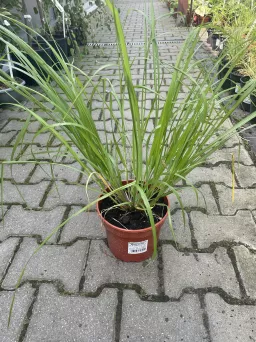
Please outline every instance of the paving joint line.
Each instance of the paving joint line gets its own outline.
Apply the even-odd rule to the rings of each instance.
[[[117,282],[110,283],[106,283],[102,284],[93,292],[71,292],[66,290],[62,282],[58,280],[26,280],[20,284],[19,288],[26,285],[26,284],[30,284],[34,287],[39,286],[45,284],[50,284],[54,286],[59,294],[60,295],[65,297],[66,296],[90,298],[95,298],[99,297],[104,289],[132,290],[136,292],[142,301],[151,302],[180,302],[183,296],[187,294],[198,294],[199,293],[205,295],[209,293],[213,293],[219,295],[227,304],[232,305],[237,305],[241,306],[245,305],[252,306],[256,306],[256,299],[247,297],[247,298],[242,299],[234,297],[228,293],[220,287],[216,286],[201,288],[187,287],[182,289],[181,294],[177,297],[170,297],[167,295],[159,296],[161,295],[155,295],[147,294],[141,286],[137,284],[115,283]],[[0,292],[14,292],[16,288],[9,289],[1,288]]]
[[[85,263],[82,271],[82,275],[79,283],[79,292],[82,291],[85,283],[85,271],[87,267],[88,263],[89,256],[90,252],[91,245],[91,241],[90,239],[89,244],[86,256],[85,257]]]
[[[121,329],[122,316],[123,298],[123,291],[122,289],[118,289],[117,296],[117,302],[115,318],[115,329],[114,342],[118,342],[120,341]]]
[[[241,295],[242,300],[243,299],[247,299],[248,297],[246,291],[245,285],[244,284],[243,279],[239,271],[237,264],[237,259],[234,251],[232,247],[228,247],[230,248],[227,248],[227,253],[230,259],[238,282]]]
[[[33,311],[34,306],[36,301],[38,297],[39,291],[39,286],[36,286],[35,289],[32,300],[26,314],[24,318],[23,323],[22,329],[18,339],[18,342],[23,342],[27,332],[31,317],[32,317]],[[33,283],[32,286],[33,288]]]
[[[23,237],[20,237],[18,242],[9,261],[8,264],[3,273],[3,275],[0,281],[0,289],[2,288],[2,284],[12,264],[14,259],[15,259],[16,255],[18,252],[23,241]],[[6,238],[4,241],[7,240]]]
[[[208,340],[207,342],[212,342],[211,334],[210,332],[210,328],[209,317],[206,308],[205,298],[205,294],[203,294],[200,290],[198,293],[199,303],[200,301],[200,306],[203,312],[202,313],[203,324],[205,328],[207,334]]]

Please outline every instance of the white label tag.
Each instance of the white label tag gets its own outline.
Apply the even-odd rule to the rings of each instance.
[[[223,51],[224,45],[223,41],[222,41],[219,46],[219,48],[221,51],[222,49]]]
[[[251,101],[249,96],[247,97],[242,101],[247,104],[251,104]]]
[[[128,242],[128,254],[139,254],[143,253],[147,251],[148,244],[148,240],[144,240],[146,241],[134,242]]]
[[[64,9],[60,3],[56,0],[52,0],[52,1],[59,11],[62,13],[64,12]]]
[[[216,46],[219,47],[220,45],[220,39],[216,39]]]
[[[240,84],[237,83],[235,89],[235,93],[238,93],[240,89]]]

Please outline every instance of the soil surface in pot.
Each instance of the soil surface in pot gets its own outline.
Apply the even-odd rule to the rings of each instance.
[[[108,222],[120,228],[131,230],[140,230],[151,226],[150,221],[147,215],[144,211],[140,211],[138,210],[134,211],[126,212],[118,208],[108,209],[115,205],[111,198],[106,198],[99,204],[99,208],[102,215]],[[157,205],[152,209],[155,223],[159,222],[165,215],[167,211],[167,209],[165,206]],[[159,200],[159,203],[165,203],[163,198]]]

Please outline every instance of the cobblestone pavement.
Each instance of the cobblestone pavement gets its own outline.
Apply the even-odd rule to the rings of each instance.
[[[0,342],[7,342],[88,342],[100,341],[191,342],[248,342],[256,341],[256,165],[243,145],[240,151],[240,168],[236,168],[236,181],[235,202],[231,204],[231,153],[239,154],[239,136],[233,138],[202,167],[196,169],[189,176],[189,181],[196,185],[202,194],[197,205],[194,192],[190,190],[183,190],[182,197],[186,208],[187,226],[183,228],[180,205],[172,199],[173,222],[177,241],[175,245],[166,223],[161,233],[158,259],[146,266],[141,263],[123,263],[112,256],[106,244],[105,233],[100,224],[94,209],[77,217],[51,238],[29,263],[21,285],[17,291],[11,326],[7,329],[8,312],[16,283],[23,266],[40,242],[59,224],[87,202],[84,189],[85,177],[69,168],[58,166],[53,169],[57,180],[58,192],[52,180],[49,167],[29,164],[18,165],[5,170],[4,199],[5,224],[0,230]],[[0,111],[0,160],[9,159],[17,135],[27,117],[24,111],[10,107]],[[187,29],[176,27],[173,18],[164,18],[157,28],[160,39],[170,41],[159,46],[162,60],[173,63],[181,46],[181,42],[187,35]],[[127,41],[138,43],[128,48],[131,57],[136,57],[133,66],[133,78],[140,82],[142,69],[140,43],[143,39],[143,28],[140,13],[134,12],[129,14],[125,27]],[[77,63],[85,71],[92,73],[102,63],[112,62],[117,58],[113,51],[113,46],[106,45],[102,48],[90,48],[90,54]],[[59,148],[57,142],[44,132],[33,141],[32,147],[38,158],[47,161],[55,158]],[[24,161],[32,157],[29,144],[40,127],[37,122],[32,122],[28,128],[27,136],[19,152]],[[135,1],[119,0],[118,4],[123,20],[129,7],[143,10],[143,5]],[[95,101],[93,114],[99,131],[103,129],[101,106]],[[113,32],[98,32],[98,42],[114,42]],[[78,167],[70,157],[59,154],[57,158],[73,168]],[[158,15],[168,13],[163,3],[155,1],[155,8]],[[165,71],[163,90],[166,91],[172,74]],[[109,68],[103,72],[113,79],[117,78],[116,70]],[[47,144],[50,148],[49,153],[43,153]],[[129,111],[127,111],[127,126],[129,132]],[[232,123],[227,122],[223,130]]]

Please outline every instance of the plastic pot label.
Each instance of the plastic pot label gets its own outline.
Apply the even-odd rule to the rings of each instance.
[[[134,242],[128,242],[128,254],[139,254],[143,253],[147,251],[148,244],[148,240],[144,240],[146,241]]]
[[[224,46],[223,40],[221,43],[220,41],[219,49],[222,50],[223,50]]]
[[[220,45],[220,39],[216,39],[216,46],[219,47]]]
[[[249,96],[247,97],[242,101],[247,104],[251,104],[251,101]]]
[[[235,89],[235,93],[238,93],[240,89],[240,84],[237,83]]]

